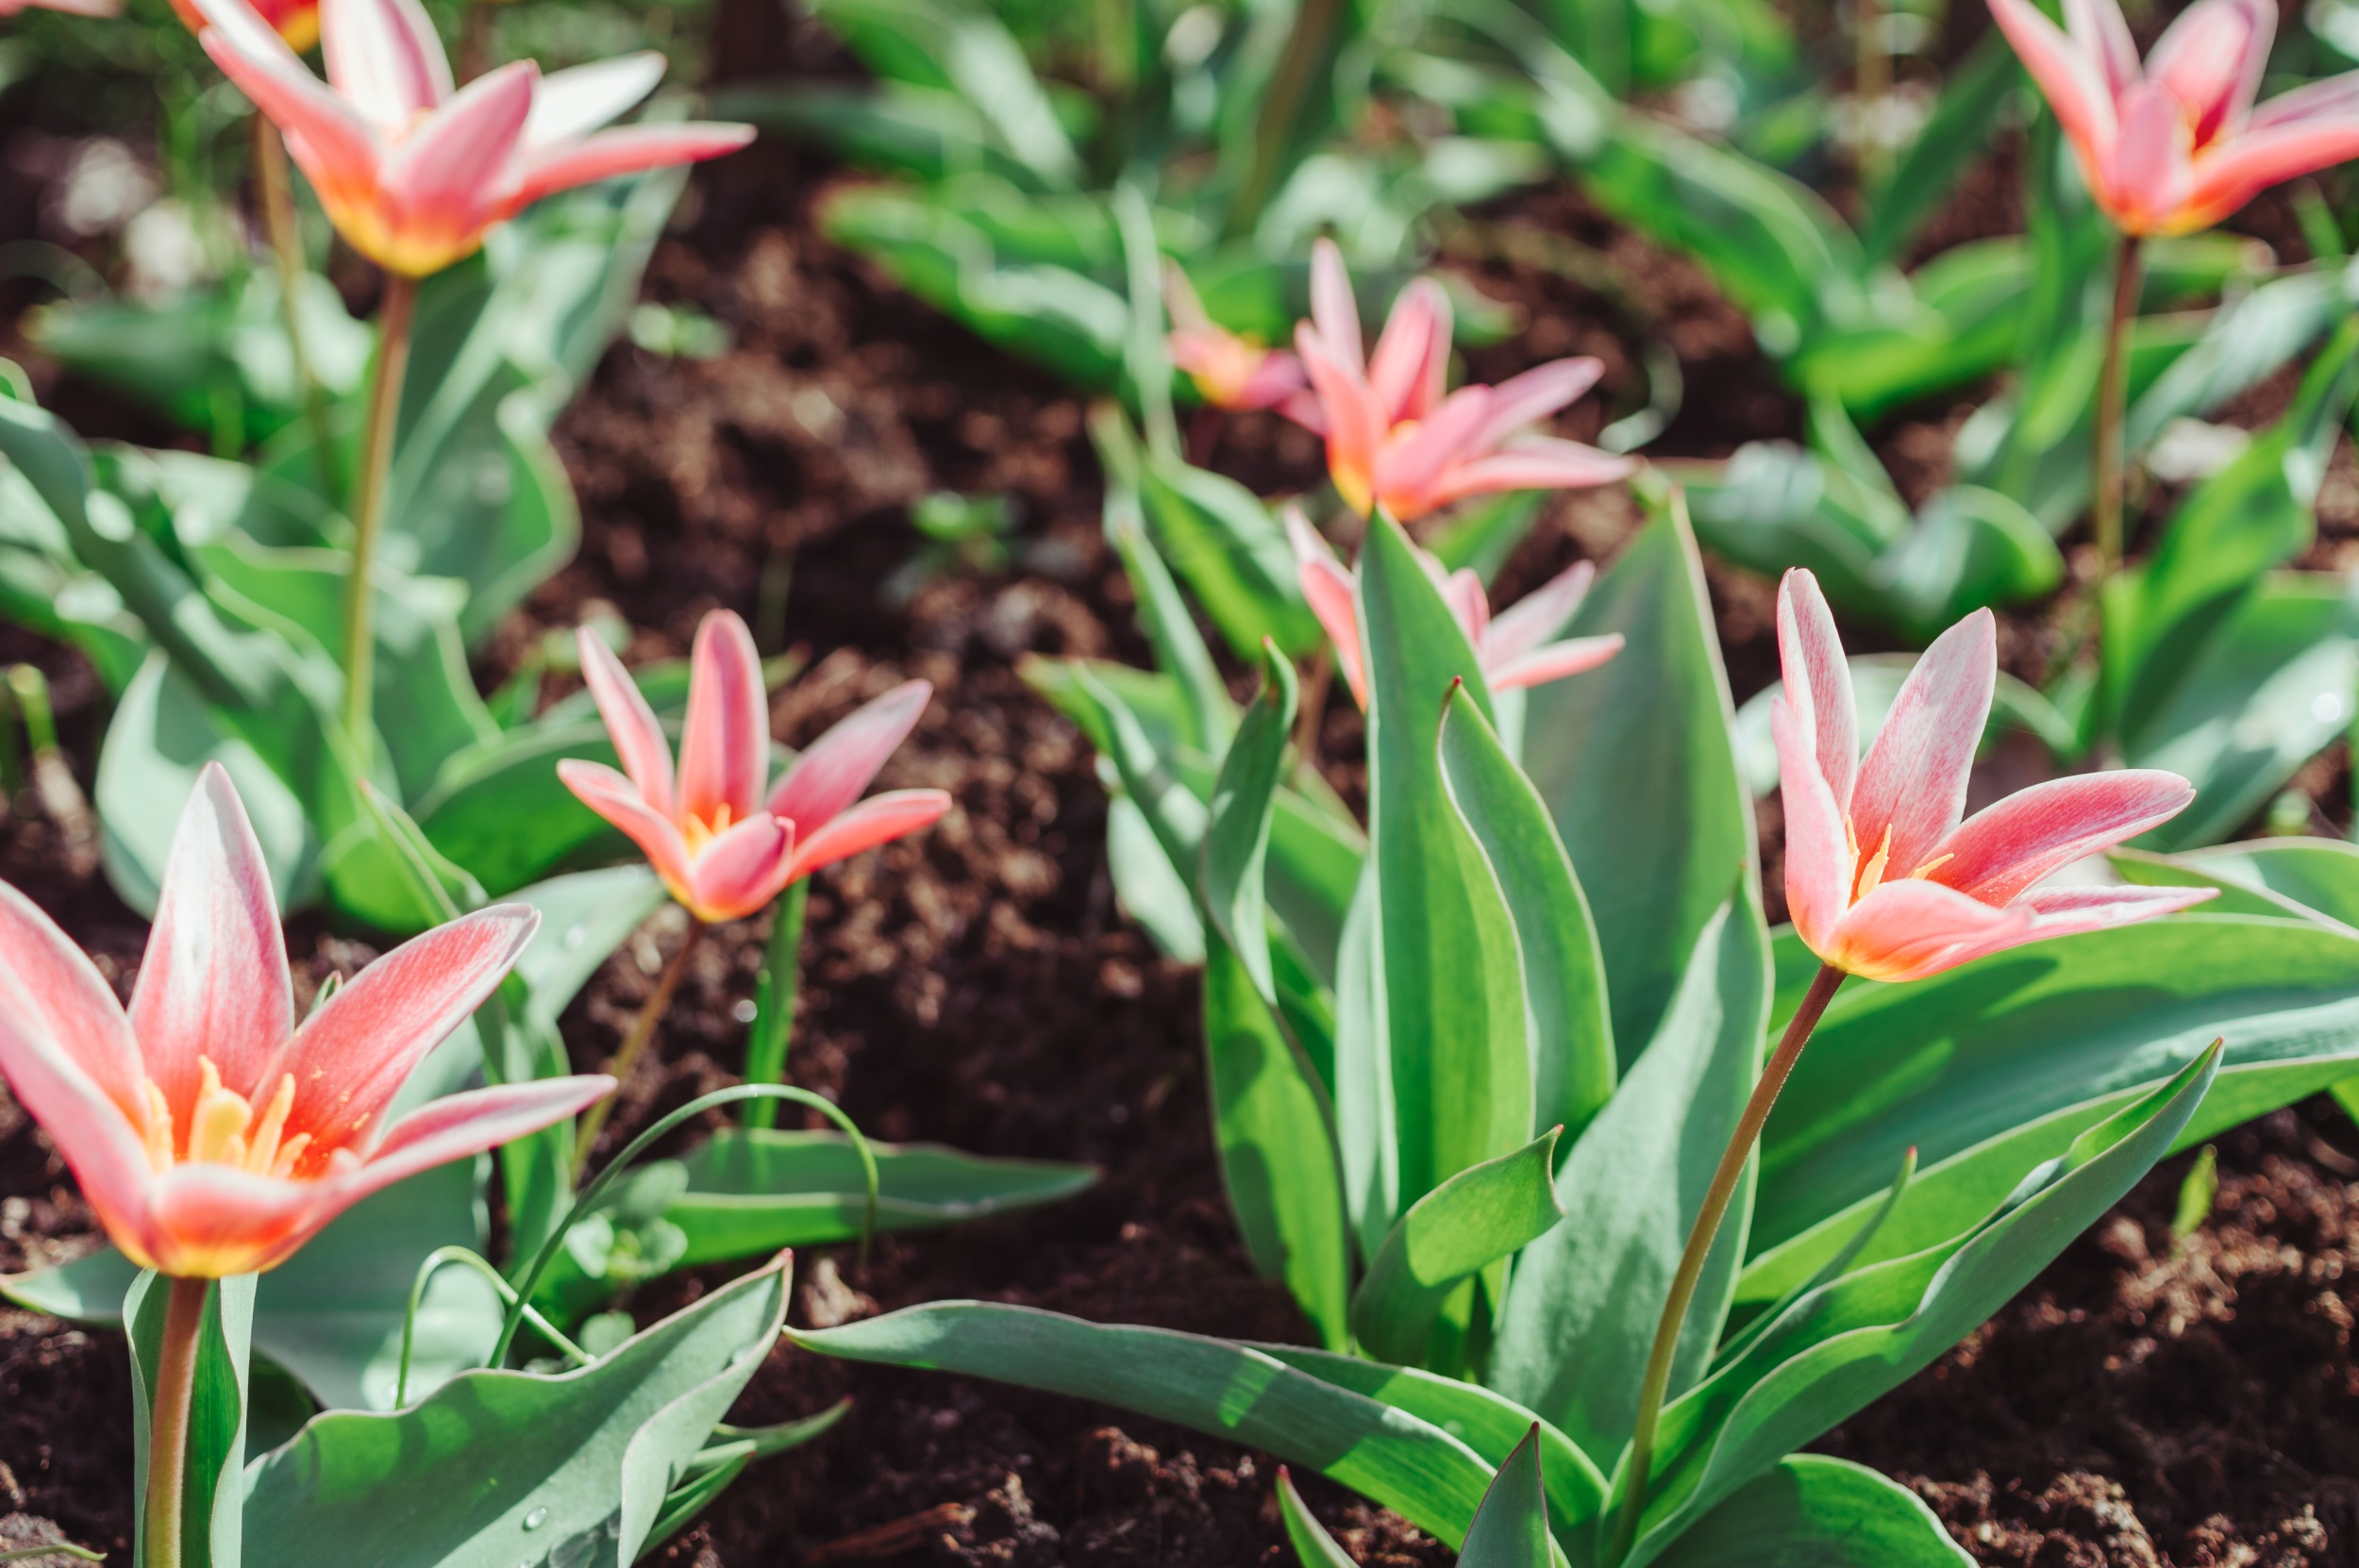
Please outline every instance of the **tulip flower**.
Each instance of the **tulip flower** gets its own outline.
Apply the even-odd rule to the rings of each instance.
[[[1494,692],[1541,685],[1598,667],[1614,657],[1625,642],[1619,634],[1548,642],[1573,615],[1594,576],[1594,565],[1580,561],[1494,619],[1481,576],[1466,568],[1449,574],[1431,554],[1418,548],[1417,557],[1438,587],[1476,653],[1485,682]],[[1289,509],[1285,521],[1305,597],[1331,641],[1338,664],[1359,706],[1364,710],[1368,700],[1359,629],[1356,572],[1345,566],[1298,509]]]
[[[1346,503],[1365,516],[1378,505],[1404,523],[1468,496],[1516,490],[1589,488],[1624,478],[1636,463],[1578,442],[1529,433],[1528,427],[1569,404],[1594,385],[1603,368],[1595,359],[1565,359],[1534,368],[1497,387],[1468,386],[1445,395],[1452,321],[1447,294],[1430,279],[1417,278],[1397,297],[1372,358],[1364,358],[1359,313],[1339,250],[1323,239],[1314,247],[1312,273],[1313,319],[1297,325],[1297,345],[1316,402],[1298,420],[1326,438],[1330,477]]]
[[[810,872],[929,826],[949,809],[950,797],[940,790],[896,790],[853,804],[921,715],[932,690],[925,680],[908,681],[864,706],[816,741],[765,794],[770,742],[765,686],[751,634],[736,613],[716,609],[700,624],[693,650],[689,704],[677,780],[669,744],[652,710],[614,654],[585,626],[578,639],[584,676],[615,745],[624,771],[579,759],[561,760],[558,773],[577,797],[636,842],[676,899],[702,923],[718,924],[756,912]]]
[[[446,54],[418,0],[323,0],[320,21],[328,80],[321,83],[246,0],[194,0],[207,21],[201,41],[217,64],[280,128],[335,226],[355,248],[393,273],[418,278],[471,255],[491,227],[547,194],[591,181],[718,156],[752,140],[752,127],[736,125],[683,124],[596,130],[651,92],[662,72],[662,56],[647,53],[554,73],[544,79],[530,60],[504,64],[455,92]]]
[[[1184,273],[1174,263],[1165,272],[1165,300],[1173,326],[1165,341],[1172,363],[1188,375],[1208,405],[1224,409],[1259,409],[1291,404],[1304,393],[1307,378],[1301,363],[1293,354],[1268,347],[1253,338],[1233,333],[1211,320]]]
[[[1848,665],[1825,600],[1810,572],[1795,568],[1782,582],[1777,620],[1784,687],[1772,707],[1784,798],[1787,900],[1798,936],[1823,962],[1849,973],[1885,981],[1914,980],[2023,942],[2147,920],[2212,896],[2209,890],[2116,887],[2040,888],[2049,874],[2169,820],[2193,799],[2194,789],[2180,776],[2156,770],[2117,770],[2057,779],[2020,792],[1962,821],[1968,774],[1993,699],[1996,676],[1994,621],[1979,609],[1935,641],[1909,676],[1873,745],[1861,761]]]
[[[2254,101],[2277,23],[2273,0],[2200,0],[2178,16],[2142,64],[2116,0],[2065,0],[2066,29],[2059,29],[2029,0],[1989,0],[1991,11],[2046,98],[2076,154],[2093,196],[2126,236],[2177,235],[2211,226],[2271,185],[2359,157],[2359,71],[2311,83],[2254,108]]]
[[[320,8],[318,0],[249,0],[257,13],[296,54],[307,53],[317,44],[320,37]],[[201,34],[209,24],[193,0],[171,0],[176,12],[192,32]]]
[[[127,1013],[91,960],[21,892],[0,883],[0,1076],[49,1134],[113,1242],[133,1262],[179,1278],[212,1278],[274,1269],[351,1204],[404,1177],[524,1136],[585,1109],[613,1088],[602,1076],[508,1084],[441,1098],[387,1126],[383,1115],[412,1069],[486,998],[523,950],[540,917],[523,904],[491,907],[417,937],[365,969],[298,1027],[275,897],[259,848],[227,774],[209,763],[202,773],[174,838],[158,909]]]

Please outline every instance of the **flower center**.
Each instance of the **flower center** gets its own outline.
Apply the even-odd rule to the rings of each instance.
[[[284,1074],[259,1121],[250,1101],[223,1086],[210,1058],[200,1057],[201,1084],[191,1112],[184,1153],[180,1153],[171,1110],[160,1089],[151,1081],[146,1083],[147,1115],[144,1133],[150,1163],[159,1174],[180,1162],[223,1164],[273,1178],[287,1179],[312,1141],[308,1132],[285,1139],[284,1130],[296,1093],[293,1075]]]
[[[1847,814],[1846,826],[1852,874],[1852,885],[1849,903],[1856,904],[1873,892],[1884,880],[1891,845],[1892,826],[1888,822],[1875,853],[1863,862],[1854,821]],[[1923,879],[1955,856],[1944,854],[1923,863],[1899,880]]]
[[[733,815],[730,806],[725,802],[716,807],[710,821],[692,813],[688,814],[683,825],[683,834],[689,858],[694,859],[714,840],[726,833],[732,825]]]

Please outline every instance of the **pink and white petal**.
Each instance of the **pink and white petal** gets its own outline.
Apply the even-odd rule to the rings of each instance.
[[[1297,324],[1297,347],[1314,396],[1318,399],[1328,445],[1330,470],[1340,472],[1347,467],[1361,475],[1372,476],[1386,429],[1380,408],[1360,376],[1328,349],[1322,337]]]
[[[2055,114],[2060,126],[2086,164],[2100,166],[2110,159],[2118,130],[2114,93],[2098,61],[2081,50],[2030,0],[1987,0],[1990,11]]]
[[[510,903],[481,909],[415,937],[362,970],[303,1025],[264,1081],[276,1082],[279,1073],[291,1073],[298,1085],[287,1134],[309,1133],[314,1141],[310,1158],[322,1160],[338,1149],[366,1150],[382,1132],[378,1118],[418,1062],[480,1005],[510,969],[540,923],[539,912],[528,906]]]
[[[1790,918],[1805,945],[1823,959],[1829,957],[1839,923],[1849,905],[1854,871],[1842,809],[1818,770],[1815,738],[1799,721],[1785,695],[1771,698],[1772,732],[1780,756],[1782,798],[1785,837],[1785,886]]]
[[[321,0],[322,44],[329,83],[371,124],[389,138],[403,135],[420,110],[431,110],[453,93],[449,64],[430,18],[417,0]]]
[[[1587,357],[1554,360],[1515,375],[1495,387],[1490,418],[1472,437],[1472,447],[1485,451],[1502,444],[1508,438],[1572,403],[1595,385],[1602,373],[1602,361]]]
[[[1826,782],[1840,814],[1850,812],[1860,754],[1856,705],[1846,655],[1832,612],[1814,574],[1804,568],[1791,568],[1781,580],[1777,617],[1783,696],[1815,756],[1817,773]]]
[[[2161,770],[2117,770],[2060,778],[2027,788],[1989,807],[1963,823],[1938,849],[1946,859],[1926,876],[1986,902],[2003,905],[2065,865],[2121,842],[2173,817],[2193,800],[2195,790],[2183,777]],[[1897,874],[1916,869],[1895,863]]]
[[[1481,647],[1486,661],[1506,662],[1515,659],[1561,631],[1572,618],[1595,576],[1595,564],[1581,560],[1491,620]]]
[[[798,835],[794,825],[759,810],[709,842],[693,859],[689,881],[690,911],[708,924],[721,924],[755,913],[773,900],[790,879],[788,865]]]
[[[2276,96],[2256,108],[2249,117],[2244,129],[2250,134],[2308,121],[2359,118],[2359,71],[2351,71],[2306,84]]]
[[[1246,382],[1237,405],[1243,409],[1264,409],[1288,403],[1307,385],[1307,374],[1300,359],[1280,349],[1264,352],[1252,375]]]
[[[945,791],[926,789],[887,792],[866,799],[795,846],[789,883],[823,867],[929,826],[951,808],[953,798]]]
[[[1331,240],[1323,238],[1314,242],[1311,265],[1312,325],[1335,359],[1356,377],[1364,377],[1365,362],[1358,309],[1341,252]]]
[[[359,188],[373,184],[386,147],[381,137],[349,104],[304,67],[283,41],[241,0],[202,0],[209,25],[199,41],[219,68],[286,134],[290,150],[316,183],[332,188]]]
[[[13,886],[0,881],[0,1024],[61,1051],[72,1067],[135,1122],[144,1116],[146,1072],[132,1027],[113,991],[85,953],[61,932],[51,919]],[[0,1071],[8,1068],[5,1052],[0,1050]]]
[[[581,1112],[614,1091],[616,1080],[604,1075],[584,1075],[487,1087],[431,1101],[393,1124],[366,1162],[326,1177],[319,1184],[332,1214],[390,1185],[425,1171],[503,1145]]]
[[[1633,459],[1613,455],[1573,441],[1528,435],[1493,453],[1454,464],[1441,475],[1436,505],[1473,495],[1518,490],[1564,490],[1594,488],[1617,482],[1635,473],[1639,465]]]
[[[557,764],[558,776],[583,803],[634,841],[661,878],[676,891],[684,886],[689,873],[689,861],[683,833],[672,817],[660,814],[646,804],[629,779],[602,764],[576,759],[561,759]]]
[[[2215,897],[2217,889],[2083,887],[2035,891],[2017,899],[2009,909],[2032,914],[2027,930],[1998,933],[1959,944],[1942,955],[1940,963],[1906,977],[1916,978],[2033,942],[2133,924],[2172,913]]]
[[[497,218],[497,201],[505,191],[510,163],[532,104],[539,68],[527,59],[506,64],[477,78],[416,125],[385,160],[381,179],[389,203],[406,224],[454,235],[475,235]]]
[[[1422,420],[1441,399],[1452,328],[1451,309],[1447,295],[1432,278],[1414,278],[1396,299],[1369,362],[1368,382],[1380,406],[1386,411],[1388,424],[1397,425],[1407,420]]]
[[[289,967],[269,871],[242,803],[225,770],[209,762],[199,775],[173,838],[157,909],[127,1015],[149,1077],[161,1089],[178,1125],[184,1126],[200,1082],[199,1057],[210,1058],[225,1086],[250,1098],[294,1028]]]
[[[543,152],[570,143],[605,125],[642,100],[660,83],[666,67],[665,56],[655,51],[642,51],[615,58],[558,71],[542,77],[534,92],[521,143],[527,154]]]
[[[1499,663],[1484,663],[1485,680],[1494,691],[1537,686],[1597,668],[1615,658],[1625,644],[1620,633],[1566,640],[1535,648]]]
[[[1330,434],[1325,409],[1315,392],[1309,388],[1307,367],[1297,356],[1287,356],[1297,373],[1304,376],[1304,388],[1287,394],[1274,406],[1280,415],[1300,427],[1323,438]]]
[[[1983,733],[1996,682],[1995,621],[1988,609],[1978,609],[1939,637],[1912,670],[1860,768],[1849,812],[1862,856],[1872,856],[1888,844],[1887,876],[1901,876],[1931,859],[1962,818],[1971,763]]]
[[[1361,661],[1354,575],[1338,560],[1325,540],[1311,525],[1298,507],[1289,507],[1285,509],[1285,525],[1297,561],[1299,584],[1308,604],[1330,641],[1339,667],[1361,708],[1366,709],[1366,690]]]
[[[601,180],[719,157],[739,149],[755,140],[754,126],[737,124],[694,122],[673,125],[635,125],[598,132],[572,146],[526,155],[519,183],[504,207],[511,213],[551,193]]]
[[[670,744],[649,703],[618,658],[590,626],[577,628],[577,641],[583,678],[602,717],[629,782],[648,807],[668,822],[677,812]]]
[[[733,610],[716,609],[702,618],[693,646],[690,693],[679,759],[678,804],[681,814],[713,824],[725,807],[730,821],[744,821],[755,813],[767,782],[769,745],[768,699],[760,659],[748,627]]]
[[[1381,447],[1373,472],[1378,494],[1382,497],[1424,496],[1433,490],[1444,470],[1477,454],[1471,438],[1487,421],[1494,396],[1490,387],[1468,385],[1450,394],[1406,436],[1389,440]]]
[[[146,1194],[144,1226],[153,1250],[152,1264],[165,1274],[184,1277],[223,1277],[268,1270],[284,1262],[352,1200],[340,1200],[321,1183],[269,1177],[220,1163],[178,1164],[158,1177]]]
[[[1461,568],[1443,576],[1440,585],[1446,601],[1472,647],[1479,651],[1484,646],[1490,621],[1487,594],[1480,575],[1470,568]],[[1419,554],[1430,561],[1434,572],[1441,573],[1440,563],[1420,550]]]
[[[2127,234],[2145,235],[2169,231],[2193,193],[2195,178],[2184,123],[2173,98],[2151,82],[2136,85],[2120,100],[2121,130],[2111,158],[2100,164],[2100,200]]]
[[[2262,191],[2292,178],[2359,158],[2359,113],[2347,118],[2301,118],[2253,130],[2196,162],[2192,188],[2173,232],[2185,232],[2206,225],[2235,211]]]
[[[1931,881],[1906,879],[1882,884],[1852,906],[1838,924],[1830,949],[1819,954],[1829,963],[1864,977],[1890,982],[1919,978],[1966,960],[1959,955],[1990,951],[2031,939],[2033,912],[2020,906],[1994,907]]]
[[[794,823],[798,833],[807,835],[839,814],[863,792],[883,764],[913,728],[929,702],[932,689],[927,680],[911,680],[876,698],[830,728],[800,755],[767,800],[767,811]]]
[[[2117,0],[2064,0],[2063,8],[2069,39],[2099,67],[2105,88],[2116,97],[2141,76],[2141,64],[2135,43]]]
[[[2195,146],[2201,147],[2239,128],[2256,94],[2276,25],[2274,0],[2198,0],[2172,22],[2149,54],[2144,74],[2147,82],[2167,91],[2192,123]],[[2135,134],[2125,115],[2124,140]]]

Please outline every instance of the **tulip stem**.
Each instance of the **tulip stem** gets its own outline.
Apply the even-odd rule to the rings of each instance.
[[[2124,235],[2118,252],[2110,323],[2100,386],[2096,425],[2094,522],[2100,560],[2100,585],[2118,574],[2124,559],[2124,503],[2125,471],[2123,431],[2126,397],[2126,343],[2141,287],[2141,249],[2138,236]]]
[[[800,958],[810,879],[803,877],[789,885],[775,908],[773,927],[759,984],[756,1017],[748,1042],[745,1077],[748,1083],[775,1084],[783,1082],[798,990]],[[775,1126],[778,1101],[766,1097],[746,1101],[743,1122],[748,1128]]]
[[[378,320],[379,342],[369,395],[360,466],[350,506],[354,535],[345,607],[343,725],[360,767],[365,770],[373,755],[373,668],[374,659],[372,575],[410,347],[417,280],[405,275],[389,272]]]
[[[574,1177],[578,1181],[605,1125],[680,985],[706,928],[702,922],[692,919],[685,938],[657,980],[656,986],[640,1009],[605,1072],[616,1081],[616,1090],[585,1111],[577,1137],[573,1160]]]
[[[332,503],[343,488],[327,399],[310,363],[301,321],[300,300],[307,273],[287,157],[282,137],[271,119],[258,111],[253,117],[254,157],[264,225],[277,265],[282,311],[295,385],[302,400],[325,497]]]
[[[1815,978],[1748,1100],[1691,1228],[1658,1326],[1644,1377],[1630,1454],[1622,1477],[1623,1493],[1610,1560],[1620,1561],[1633,1544],[1647,1498],[1656,1433],[1681,1331],[1705,1263],[1749,1157],[1781,1090],[1846,975],[1843,970],[1825,964]]]
[[[143,1529],[145,1543],[143,1568],[183,1568],[184,1501],[196,1365],[211,1279],[171,1277],[152,1408]]]

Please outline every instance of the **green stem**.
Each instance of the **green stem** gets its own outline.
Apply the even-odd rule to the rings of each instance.
[[[2136,235],[2125,235],[2118,253],[2111,317],[2100,380],[2096,424],[2094,521],[2100,559],[2100,590],[2118,574],[2124,559],[2124,473],[2123,430],[2126,397],[2126,342],[2141,287],[2141,241]]]
[[[1234,239],[1251,231],[1276,187],[1279,168],[1313,72],[1324,55],[1343,9],[1343,0],[1301,0],[1296,22],[1265,93],[1256,127],[1251,161],[1230,210],[1225,232]]]
[[[374,659],[372,572],[381,523],[408,356],[418,280],[402,274],[389,274],[379,318],[379,344],[369,395],[360,468],[350,506],[355,537],[344,608],[344,728],[362,767],[373,755],[373,668]]]
[[[1623,1474],[1623,1496],[1609,1560],[1619,1562],[1633,1544],[1647,1498],[1656,1433],[1681,1334],[1705,1263],[1752,1150],[1779,1093],[1846,974],[1827,964],[1819,971],[1753,1089],[1713,1178],[1685,1243],[1658,1326],[1645,1373],[1629,1459]]]
[[[581,1119],[573,1157],[574,1177],[578,1181],[614,1105],[672,1002],[705,930],[703,923],[692,919],[686,937],[659,977],[655,988],[643,1005],[605,1072],[616,1080],[616,1090],[592,1107]]]
[[[144,1568],[181,1568],[185,1560],[183,1536],[188,1452],[197,1360],[209,1293],[214,1282],[209,1278],[171,1278],[151,1418],[144,1520]]]
[[[748,1083],[783,1083],[798,988],[800,957],[809,885],[807,876],[788,886],[775,908],[773,927],[758,986],[757,1014],[748,1042],[745,1076]],[[749,1128],[775,1126],[778,1101],[764,1097],[746,1103],[743,1124]]]
[[[289,166],[282,138],[272,121],[259,112],[253,116],[254,157],[265,226],[277,264],[282,313],[296,387],[302,400],[325,496],[333,501],[343,488],[326,394],[313,372],[301,323],[300,302],[307,267],[302,248]]]

